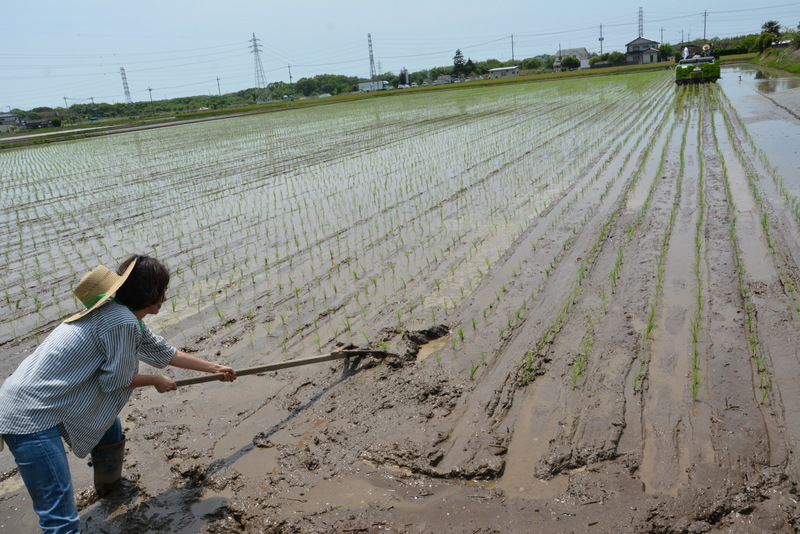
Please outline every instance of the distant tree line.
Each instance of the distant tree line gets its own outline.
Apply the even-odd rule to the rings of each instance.
[[[222,95],[202,95],[153,101],[145,101],[130,103],[77,103],[65,108],[38,107],[27,111],[16,109],[10,110],[23,121],[48,120],[55,126],[86,121],[132,117],[142,117],[207,109],[211,110],[246,106],[271,101],[301,97],[311,97],[327,94],[333,95],[356,92],[360,82],[369,80],[333,74],[323,74],[312,77],[302,78],[293,83],[277,82],[268,84],[266,88],[251,88]],[[516,61],[502,61],[492,59],[476,62],[466,57],[458,48],[453,58],[453,64],[410,72],[403,68],[397,75],[388,71],[377,76],[379,80],[387,81],[393,87],[404,84],[432,82],[442,75],[461,77],[487,74],[490,69],[518,65],[522,71],[547,71],[553,68],[555,56],[545,54]],[[783,27],[776,21],[766,21],[761,28],[761,33],[727,38],[715,38],[705,41],[699,39],[673,46],[663,42],[659,47],[659,57],[664,60],[679,56],[681,52],[680,46],[694,45],[699,48],[706,44],[710,44],[712,53],[719,55],[754,52],[762,52],[776,45],[786,45],[800,48],[800,23],[794,28]],[[625,53],[616,51],[602,54],[591,54],[589,65],[594,66],[601,62],[616,65],[625,65]],[[576,68],[580,65],[576,58],[564,57],[561,62],[563,68]]]

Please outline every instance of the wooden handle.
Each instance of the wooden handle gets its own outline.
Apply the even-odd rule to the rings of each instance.
[[[383,357],[387,355],[387,352],[382,350],[341,350],[321,355],[305,358],[286,361],[236,370],[237,377],[305,365],[346,358],[353,356],[378,356]],[[174,380],[178,387],[214,381],[221,381],[225,375],[224,373],[215,373],[190,378]]]

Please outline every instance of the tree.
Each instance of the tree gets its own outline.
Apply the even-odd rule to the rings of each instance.
[[[293,96],[295,89],[293,84],[289,84],[282,81],[278,81],[267,84],[267,88],[271,100],[281,100],[285,94],[286,95]]]
[[[498,59],[488,59],[484,61],[477,62],[475,72],[479,74],[485,74],[491,69],[498,68],[504,65]]]
[[[541,68],[542,62],[537,58],[525,58],[521,63],[521,68],[525,70],[536,70]]]
[[[468,74],[474,73],[476,69],[476,64],[472,61],[471,57],[470,59],[468,59],[465,65],[465,72]]]
[[[659,53],[659,57],[661,61],[665,61],[675,56],[675,48],[671,45],[667,43],[663,43],[658,47]]]
[[[770,33],[777,37],[781,36],[781,28],[779,22],[774,20],[765,22],[762,26],[762,33]]]
[[[408,78],[408,70],[404,67],[403,67],[400,72],[399,77],[399,83],[402,84],[406,85],[410,84],[410,82]]]
[[[453,68],[448,66],[446,67],[435,67],[429,70],[429,76],[431,80],[436,80],[439,76],[446,75],[451,75]]]
[[[757,47],[758,52],[762,53],[766,50],[771,47],[775,39],[775,35],[769,32],[765,32],[760,35],[758,40]]]
[[[580,68],[581,64],[580,60],[575,57],[571,56],[567,56],[561,60],[561,65],[563,69],[570,70]]]
[[[338,94],[342,93],[353,92],[357,90],[357,78],[353,78],[342,75],[323,74],[308,78],[302,78],[296,82],[295,87],[296,92],[309,96],[313,94]]]
[[[742,38],[738,46],[745,48],[749,52],[754,52],[758,50],[759,39],[759,35],[749,35]]]
[[[609,53],[608,60],[614,65],[623,65],[626,60],[624,54],[618,51],[613,52]]]
[[[459,76],[465,73],[466,62],[464,58],[463,54],[460,49],[457,49],[454,56],[453,61],[453,75]]]

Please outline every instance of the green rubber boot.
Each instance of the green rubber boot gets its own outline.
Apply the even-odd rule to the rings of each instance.
[[[125,440],[112,444],[96,447],[91,452],[91,460],[90,464],[93,468],[94,474],[94,485],[98,496],[105,497],[120,487],[121,476],[125,447]]]

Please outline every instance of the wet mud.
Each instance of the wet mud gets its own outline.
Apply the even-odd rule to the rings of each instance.
[[[234,385],[213,383],[188,387],[167,395],[138,390],[122,415],[128,441],[122,490],[111,498],[98,501],[91,487],[90,470],[73,457],[73,472],[85,533],[262,533],[363,532],[427,533],[576,532],[654,533],[757,532],[790,533],[800,530],[797,484],[800,479],[800,332],[796,327],[800,312],[800,220],[767,161],[719,85],[675,88],[665,77],[645,105],[661,104],[631,121],[620,120],[620,132],[535,217],[531,217],[467,294],[438,318],[422,310],[397,315],[397,294],[364,309],[362,334],[354,328],[329,345],[308,335],[292,339],[273,359],[307,356],[336,346],[385,349],[389,356],[336,361],[241,378]],[[252,365],[253,349],[266,334],[241,316],[210,328],[192,316],[164,333],[184,336],[186,349],[215,356],[238,367]],[[5,456],[0,486],[3,525],[35,525],[26,495]],[[440,283],[424,279],[407,301],[436,300]],[[266,305],[256,312],[256,321],[276,318]],[[787,120],[785,103],[772,109],[776,120]]]

